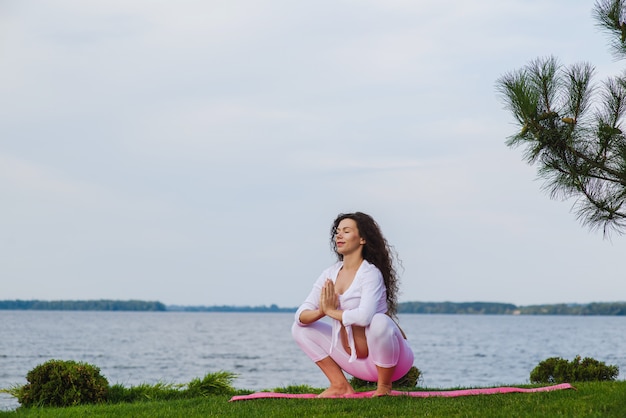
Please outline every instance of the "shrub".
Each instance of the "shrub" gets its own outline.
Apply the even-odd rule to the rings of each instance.
[[[592,381],[615,381],[619,372],[619,368],[614,365],[607,365],[603,362],[587,357],[581,360],[581,356],[577,356],[570,362],[559,357],[555,357],[549,358],[539,363],[532,371],[530,375],[530,381],[533,383],[554,383]]]
[[[414,366],[412,366],[409,370],[404,376],[397,380],[393,382],[393,388],[412,388],[416,387],[418,382],[421,375],[421,371]],[[353,388],[362,388],[370,386],[375,386],[377,382],[371,382],[357,378],[358,377],[351,377],[350,382]]]
[[[409,369],[409,371],[403,377],[398,380],[394,382],[394,386],[405,388],[412,388],[416,387],[418,382],[421,375],[421,371],[414,366]]]
[[[18,401],[23,407],[42,406],[51,406],[62,407],[83,404],[104,402],[107,398],[108,382],[106,378],[101,375],[98,367],[86,363],[71,361],[51,360],[36,367],[27,373],[26,379],[28,383],[17,390]]]

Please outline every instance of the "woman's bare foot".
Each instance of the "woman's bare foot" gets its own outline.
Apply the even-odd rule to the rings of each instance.
[[[354,389],[353,389],[349,383],[345,385],[341,385],[331,386],[318,395],[318,398],[326,398],[339,397],[355,393]]]
[[[388,384],[378,384],[377,389],[372,395],[372,397],[377,397],[390,395],[391,389],[392,391],[392,386],[391,384],[387,385]]]

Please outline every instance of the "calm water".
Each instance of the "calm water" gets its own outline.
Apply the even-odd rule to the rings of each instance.
[[[25,376],[30,369],[50,359],[85,361],[99,367],[109,382],[130,385],[155,382],[184,383],[210,372],[225,370],[238,373],[234,387],[256,390],[299,384],[324,387],[326,382],[322,374],[295,345],[289,333],[294,314],[276,313],[73,312],[22,311],[0,311],[0,388],[26,383]],[[620,380],[626,374],[626,317],[519,316],[427,315],[401,315],[400,320],[415,353],[415,365],[424,373],[420,386],[435,388],[439,387],[505,385],[528,383],[530,371],[542,360],[556,355],[571,360],[575,355],[588,356],[620,367]],[[0,409],[10,409],[19,406],[15,399],[0,393]]]

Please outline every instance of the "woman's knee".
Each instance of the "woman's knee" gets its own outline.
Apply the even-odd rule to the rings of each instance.
[[[293,324],[292,323],[291,332],[292,336],[297,332],[296,327],[300,327],[300,326],[295,320]]]
[[[306,337],[306,331],[308,327],[303,326],[299,324],[296,322],[294,322],[291,328],[291,332],[293,340],[299,341]]]
[[[323,345],[327,343],[329,344],[331,339],[331,329],[327,324],[318,322],[307,325],[302,325],[295,321],[291,328],[292,336],[296,341],[313,341],[319,344]]]
[[[315,362],[329,356],[330,351],[331,339],[330,334],[330,330],[323,326],[325,325],[316,323],[305,326],[300,325],[297,322],[292,325],[292,336],[297,344],[305,353],[310,358]]]

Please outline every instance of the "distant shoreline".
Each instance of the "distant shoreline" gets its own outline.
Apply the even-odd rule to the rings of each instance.
[[[586,304],[552,304],[521,306],[503,303],[483,302],[403,302],[398,304],[398,314],[458,314],[481,315],[565,315],[588,316],[626,316],[626,302],[597,302]],[[122,300],[67,300],[53,301],[31,300],[5,300],[0,302],[0,310],[93,311],[192,312],[295,312],[297,307],[279,307],[274,304],[267,306],[237,306],[227,305],[201,306],[167,305],[158,301]]]

